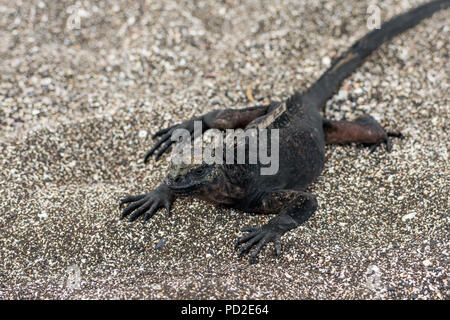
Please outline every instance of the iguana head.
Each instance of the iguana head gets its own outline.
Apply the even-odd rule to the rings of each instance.
[[[231,164],[227,165],[225,159],[226,152],[223,152],[224,160],[210,163],[205,162],[203,158],[203,153],[195,154],[192,158],[190,152],[185,153],[186,150],[181,143],[172,155],[168,175],[165,182],[172,192],[181,195],[194,195],[199,198],[217,203],[230,204],[238,198],[244,196],[245,182],[245,177],[240,174],[238,166]],[[235,176],[239,176],[238,180]]]
[[[190,194],[203,192],[211,186],[221,181],[225,182],[225,176],[219,165],[211,164],[213,165],[203,164],[184,164],[186,163],[176,164],[172,162],[169,169],[169,173],[165,182],[172,191],[178,194]]]
[[[180,195],[193,195],[198,198],[216,203],[231,204],[237,200],[245,196],[245,187],[239,184],[233,183],[230,179],[229,175],[233,173],[227,171],[226,165],[212,164],[177,164],[171,163],[168,176],[165,182],[173,193]]]

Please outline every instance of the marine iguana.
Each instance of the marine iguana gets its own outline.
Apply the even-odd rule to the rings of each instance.
[[[434,0],[395,17],[383,24],[380,29],[373,30],[356,42],[330,66],[314,84],[303,92],[298,92],[282,103],[274,103],[241,109],[230,109],[216,110],[195,118],[159,131],[152,138],[161,137],[145,156],[145,163],[156,152],[156,160],[175,142],[170,139],[175,129],[182,128],[194,132],[194,121],[201,121],[204,131],[212,128],[221,130],[241,128],[246,130],[261,126],[268,129],[279,129],[279,146],[280,160],[278,172],[274,175],[260,175],[259,164],[203,164],[171,165],[168,175],[156,189],[145,194],[128,196],[121,200],[121,204],[129,203],[121,214],[121,219],[129,215],[129,221],[134,221],[141,215],[146,222],[163,206],[170,215],[171,206],[177,196],[192,196],[247,212],[266,214],[279,213],[262,227],[247,227],[240,230],[248,233],[238,238],[235,245],[235,250],[240,246],[238,258],[249,252],[250,263],[254,263],[261,249],[270,242],[274,243],[276,254],[280,256],[281,248],[280,239],[283,234],[308,220],[316,210],[318,205],[315,197],[304,190],[318,177],[323,169],[325,160],[325,145],[356,142],[369,145],[372,151],[385,142],[387,151],[391,150],[390,136],[402,136],[399,132],[387,132],[373,117],[366,115],[362,116],[353,121],[333,121],[322,118],[320,110],[339,88],[342,82],[375,50],[393,37],[414,26],[437,11],[449,7],[450,0]]]

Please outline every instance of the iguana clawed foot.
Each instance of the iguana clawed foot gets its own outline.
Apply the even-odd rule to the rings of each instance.
[[[386,151],[389,152],[392,150],[392,142],[390,138],[390,137],[394,137],[398,138],[403,139],[404,137],[402,133],[397,131],[398,132],[386,132],[384,137],[379,141],[375,143],[370,145],[370,153],[372,153],[383,143],[387,144],[386,145]]]
[[[253,247],[255,247],[253,251],[249,254],[249,260],[252,265],[257,261],[257,256],[263,247],[270,242],[274,243],[277,256],[281,255],[281,244],[280,240],[282,235],[282,233],[278,231],[273,228],[268,224],[261,227],[245,227],[241,229],[241,231],[250,233],[238,238],[235,245],[235,250],[240,246],[238,245],[244,244],[239,251],[238,258],[249,252]]]
[[[165,207],[169,216],[172,203],[174,198],[172,194],[169,190],[165,185],[160,185],[158,188],[146,194],[128,196],[121,200],[121,204],[129,203],[126,208],[122,211],[120,219],[122,219],[131,214],[131,215],[128,219],[130,222],[136,220],[139,216],[144,215],[144,222],[148,221],[160,208]]]
[[[153,154],[158,150],[156,154],[155,160],[158,160],[162,155],[175,141],[171,140],[172,133],[177,129],[184,129],[190,131],[191,137],[194,132],[194,121],[202,119],[200,118],[196,118],[184,122],[179,124],[174,125],[164,129],[160,130],[153,135],[152,138],[160,137],[158,141],[154,145],[146,154],[144,158],[145,164]]]
[[[371,137],[378,141],[369,144],[370,148],[370,152],[373,153],[381,144],[386,143],[386,151],[389,152],[392,150],[392,142],[390,137],[394,137],[403,138],[404,136],[399,132],[394,132],[386,131],[384,127],[377,121],[371,116],[367,115],[362,115],[354,121],[362,126],[360,127],[367,130],[360,135],[367,139]],[[378,136],[380,138],[375,138]]]

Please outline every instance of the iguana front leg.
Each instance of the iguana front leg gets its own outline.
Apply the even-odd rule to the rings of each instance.
[[[179,129],[187,129],[191,134],[194,133],[194,121],[201,121],[202,127],[202,133],[209,129],[218,129],[222,130],[229,129],[245,128],[246,125],[255,119],[265,114],[271,105],[266,106],[258,106],[241,109],[230,109],[216,110],[176,125],[160,130],[153,135],[153,138],[160,137],[151,149],[145,154],[144,162],[147,162],[150,157],[156,152],[156,160],[175,142],[170,139],[174,130]]]
[[[324,120],[323,127],[325,135],[326,144],[342,144],[355,142],[369,145],[372,152],[383,143],[386,143],[386,150],[391,152],[392,144],[390,137],[398,137],[402,138],[404,136],[399,132],[387,132],[372,116],[364,115],[353,121],[338,121]]]
[[[135,221],[139,216],[144,215],[144,222],[150,219],[157,211],[159,209],[163,207],[166,209],[168,214],[170,215],[171,206],[175,198],[174,194],[165,183],[161,183],[156,189],[151,191],[146,194],[128,196],[121,200],[121,205],[128,203],[127,207],[122,211],[120,219],[122,219],[129,216],[129,221]]]
[[[244,244],[239,251],[238,258],[249,252],[254,246],[254,250],[249,254],[250,263],[255,263],[257,256],[263,247],[268,243],[274,242],[277,256],[281,254],[281,245],[280,240],[282,235],[308,220],[317,208],[317,203],[316,198],[312,195],[304,192],[292,190],[283,190],[270,192],[264,195],[260,203],[250,211],[263,213],[278,212],[282,211],[279,215],[273,218],[266,224],[260,227],[246,227],[240,230],[249,233],[237,239],[235,246],[235,250],[242,244]]]

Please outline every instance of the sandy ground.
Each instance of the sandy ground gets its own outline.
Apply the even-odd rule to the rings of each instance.
[[[154,188],[165,175],[169,158],[143,165],[143,156],[153,143],[150,137],[157,129],[218,108],[238,108],[252,104],[244,92],[250,83],[258,101],[280,100],[312,83],[346,47],[366,33],[367,1],[158,1],[0,1],[0,298],[76,299],[81,298],[215,298],[320,299],[380,298],[448,299],[449,247],[448,195],[449,191],[448,151],[449,145],[449,10],[439,13],[384,46],[351,77],[328,105],[326,115],[332,119],[352,118],[369,113],[390,130],[401,130],[407,139],[395,141],[391,154],[381,148],[372,154],[359,145],[328,147],[326,170],[310,190],[318,197],[320,208],[308,222],[283,237],[283,257],[275,258],[272,245],[264,249],[259,263],[249,266],[247,259],[238,260],[232,248],[240,227],[264,223],[270,218],[218,208],[194,199],[177,200],[171,218],[161,211],[147,224],[119,221],[118,200],[128,194],[145,192]],[[422,2],[390,0],[379,2],[383,21]]]

